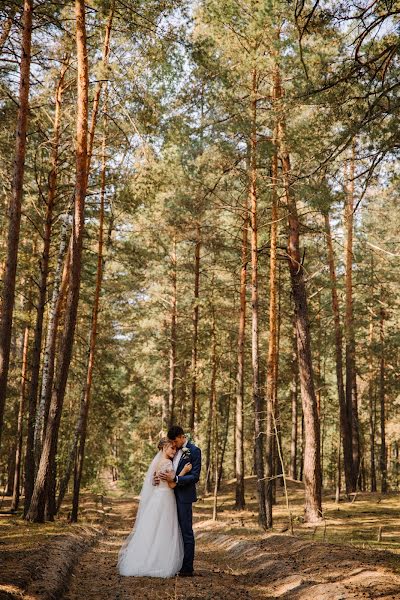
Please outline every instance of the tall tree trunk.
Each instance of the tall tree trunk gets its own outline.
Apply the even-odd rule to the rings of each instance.
[[[20,494],[21,467],[22,457],[23,431],[23,422],[25,410],[25,402],[28,362],[28,353],[29,331],[30,331],[29,324],[26,324],[24,332],[22,355],[22,361],[21,382],[17,427],[15,462],[15,466],[13,486],[13,493],[11,506],[11,510],[17,511],[19,506]]]
[[[399,442],[400,441],[396,440],[393,445],[393,453],[394,451],[393,458],[392,472],[394,484],[397,488],[398,487],[399,483],[399,458],[400,454],[399,447]]]
[[[293,320],[293,344],[291,366],[291,383],[290,387],[291,403],[291,449],[290,472],[290,477],[295,480],[297,475],[297,453],[298,431],[298,365],[297,348],[296,325],[295,320]]]
[[[213,436],[214,456],[214,483],[213,506],[213,521],[216,521],[218,516],[218,453],[218,440],[219,436],[218,425],[218,411],[215,405],[214,416]]]
[[[279,483],[280,487],[284,487],[283,468],[281,458],[279,454],[278,447],[282,448],[282,434],[280,413],[280,409],[278,401],[279,360],[280,352],[281,318],[281,265],[278,261],[277,265],[278,269],[277,286],[277,303],[276,348],[274,359],[274,366],[273,370],[274,376],[274,401],[276,432],[274,438],[274,448],[273,452],[274,460],[274,473],[277,477],[273,479],[274,485],[274,503],[276,503],[276,484]]]
[[[321,368],[322,356],[322,340],[321,317],[321,298],[320,291],[317,291],[317,301],[318,301],[315,318],[316,340],[316,376],[317,388],[316,392],[317,404],[318,416],[321,423],[322,418],[321,411],[322,387],[322,372]],[[323,452],[322,448],[323,446],[322,437],[321,439],[321,452]]]
[[[65,218],[62,223],[61,236],[57,264],[53,285],[52,299],[50,305],[42,373],[42,380],[39,406],[37,412],[35,424],[34,439],[34,452],[35,456],[34,463],[36,471],[39,464],[42,448],[45,426],[48,417],[54,373],[58,324],[61,313],[63,309],[68,281],[69,267],[68,254],[64,265],[63,262],[67,244],[67,223]],[[29,509],[32,493],[29,497],[25,496],[24,509],[24,515],[25,517]],[[28,476],[27,469],[25,467],[25,481]],[[29,477],[34,477],[36,473],[33,475],[29,474]],[[27,456],[25,460],[29,460]]]
[[[61,119],[61,109],[65,75],[69,65],[69,59],[67,59],[62,67],[55,94],[55,110],[53,126],[53,136],[51,158],[51,168],[48,180],[48,193],[43,236],[43,249],[40,267],[39,292],[32,358],[31,374],[28,400],[29,412],[28,421],[25,466],[25,504],[29,505],[33,490],[35,470],[35,456],[34,445],[40,365],[43,331],[43,323],[46,300],[53,218],[53,212],[57,187],[58,165]]]
[[[78,91],[77,104],[76,163],[76,177],[75,196],[69,286],[66,308],[64,329],[62,335],[61,352],[57,367],[57,372],[51,400],[49,414],[39,467],[31,502],[26,518],[31,521],[40,522],[44,521],[44,512],[50,472],[55,459],[57,449],[58,433],[62,408],[72,354],[80,287],[82,247],[84,226],[84,210],[87,181],[87,145],[88,123],[88,66],[86,42],[85,9],[84,0],[75,0],[76,34],[78,68],[77,87]]]
[[[201,230],[200,232],[200,223],[197,223],[196,230],[195,255],[194,268],[194,275],[195,279],[194,284],[194,302],[192,318],[193,326],[192,351],[191,370],[192,381],[191,390],[191,407],[189,428],[193,431],[197,429],[197,424],[199,416],[199,411],[197,393],[197,388],[198,368],[197,364],[198,360],[198,337],[199,315],[199,293],[200,271]]]
[[[284,122],[282,116],[278,123],[279,135],[278,139],[284,184],[284,190],[288,215],[289,236],[288,243],[288,259],[293,299],[295,308],[295,317],[299,366],[300,386],[304,419],[304,427],[305,439],[303,472],[305,487],[305,522],[319,522],[322,517],[322,504],[320,449],[320,427],[318,415],[311,355],[311,345],[307,297],[300,247],[300,223],[297,210],[296,200],[293,192],[291,167],[289,153],[286,147]]]
[[[236,399],[235,438],[235,463],[236,485],[236,493],[235,508],[239,510],[244,509],[245,505],[244,466],[244,377],[245,355],[244,351],[246,320],[246,291],[247,269],[248,259],[247,255],[249,219],[249,213],[247,203],[244,207],[244,214],[242,234],[241,264],[240,277],[240,298],[239,321],[237,356]]]
[[[104,80],[98,80],[95,88],[93,100],[91,119],[89,130],[89,134],[87,154],[87,174],[89,176],[94,144],[94,139],[96,128],[99,107],[102,88],[104,84]],[[102,65],[104,69],[107,69],[109,63],[110,45],[111,34],[115,8],[115,0],[111,0],[109,13],[107,23],[106,23],[103,47],[102,56]]]
[[[251,230],[251,263],[252,267],[251,286],[252,328],[252,384],[254,411],[255,449],[255,466],[257,481],[259,512],[258,522],[263,529],[267,528],[266,500],[265,491],[264,462],[264,444],[263,421],[264,408],[260,383],[259,362],[259,328],[258,321],[259,311],[258,288],[258,248],[257,197],[257,70],[253,67],[252,76],[251,99],[251,124],[249,178],[249,187]]]
[[[47,331],[44,350],[44,356],[42,372],[42,380],[40,398],[35,423],[34,442],[35,464],[40,460],[45,425],[47,418],[51,396],[52,385],[54,376],[57,334],[59,321],[66,292],[68,283],[69,253],[65,256],[67,250],[68,236],[68,216],[65,215],[62,222],[56,268],[54,276],[52,295],[50,303],[48,318]]]
[[[369,380],[368,387],[369,403],[370,451],[370,486],[371,492],[377,492],[376,462],[375,461],[375,445],[376,423],[376,402],[374,386],[374,364],[372,347],[373,349],[373,314],[371,310],[371,315],[369,329],[369,374],[368,378]]]
[[[267,527],[271,529],[273,521],[272,515],[273,493],[274,487],[273,483],[276,442],[275,438],[277,431],[276,419],[277,413],[277,339],[278,332],[277,321],[278,317],[277,312],[277,246],[278,224],[277,188],[278,178],[278,157],[276,151],[272,157],[271,174],[272,184],[271,199],[272,203],[271,210],[270,249],[269,294],[269,339],[267,361],[266,386],[267,422],[266,457],[266,505]],[[274,89],[273,94],[275,100],[278,96],[279,76],[275,73]],[[274,138],[276,142],[277,132],[275,127]]]
[[[381,439],[380,456],[381,486],[381,492],[385,494],[388,490],[387,477],[387,457],[386,438],[385,423],[386,419],[385,408],[385,349],[384,326],[385,312],[382,304],[384,296],[383,290],[381,287],[380,310],[380,326],[379,330],[380,336],[380,365],[379,388],[380,412],[380,435]]]
[[[225,430],[223,436],[221,454],[219,461],[218,472],[218,491],[220,488],[223,475],[224,462],[226,450],[229,434],[229,429],[231,406],[231,391],[229,391],[228,400],[227,412],[225,424]]]
[[[353,141],[349,172],[347,178],[347,168],[345,175],[346,194],[345,195],[345,222],[346,232],[345,255],[345,275],[346,297],[345,323],[346,353],[346,405],[348,413],[348,419],[351,420],[353,465],[353,471],[352,490],[356,490],[358,476],[360,468],[360,448],[356,383],[355,360],[355,342],[353,308],[353,285],[352,281],[353,257],[354,186],[355,166],[355,145]]]
[[[56,507],[56,513],[60,508],[67,490],[71,475],[74,469],[74,478],[77,478],[77,459],[76,461],[78,447],[82,434],[86,412],[89,406],[87,400],[87,388],[85,383],[84,389],[82,390],[79,414],[76,426],[73,440],[63,476],[60,482],[59,491]],[[102,156],[101,187],[101,201],[99,215],[99,227],[100,225],[99,236],[101,229],[101,221],[104,225],[105,175],[106,172],[105,137],[104,142]],[[110,247],[114,220],[112,213],[111,213],[107,235],[106,248]],[[97,269],[96,282],[105,269],[105,261],[103,258],[101,270]],[[98,252],[103,256],[103,242],[100,243],[100,249],[98,245]],[[113,481],[118,480],[118,473],[113,470]],[[116,434],[115,451],[115,459],[117,456],[117,443],[118,439]],[[93,332],[94,318],[92,321],[91,336],[93,336]],[[89,355],[87,371],[88,371],[90,362],[90,357]],[[105,119],[107,118],[105,113]]]
[[[168,431],[170,418],[169,390],[164,390],[162,395],[161,416],[161,422],[163,434],[164,434]],[[169,339],[169,326],[167,317],[165,315],[163,326],[164,334],[166,339]],[[170,355],[169,358],[170,361]]]
[[[355,491],[354,484],[355,479],[353,465],[352,440],[352,426],[349,413],[346,407],[346,398],[344,389],[343,366],[342,351],[343,339],[338,297],[337,288],[337,281],[335,265],[335,258],[330,224],[329,213],[325,213],[324,215],[328,262],[329,266],[333,317],[334,317],[335,345],[336,373],[336,379],[340,417],[340,427],[343,449],[343,458],[345,478],[346,493],[348,494]]]
[[[339,505],[341,493],[341,425],[339,419],[339,433],[337,445],[337,458],[336,460],[337,468],[335,486],[335,503]]]
[[[83,471],[84,453],[87,431],[88,416],[90,403],[92,386],[98,325],[98,318],[100,297],[103,278],[104,264],[103,254],[104,238],[104,217],[105,201],[106,179],[106,147],[107,131],[108,91],[106,87],[104,106],[104,129],[102,145],[100,196],[99,227],[97,261],[96,284],[92,314],[92,321],[88,354],[86,383],[84,388],[81,415],[82,424],[80,428],[80,435],[74,477],[73,502],[71,516],[71,521],[75,523],[78,519],[79,497],[81,481]]]
[[[305,450],[304,419],[304,414],[302,410],[301,411],[301,437],[300,452],[301,456],[299,474],[299,480],[303,482],[304,476],[304,456]],[[296,332],[296,346],[297,344],[297,330]]]
[[[211,489],[211,457],[212,435],[212,427],[214,412],[216,409],[216,386],[217,364],[217,345],[216,334],[215,311],[213,304],[211,308],[212,323],[211,328],[211,379],[209,401],[209,406],[207,426],[206,451],[205,454],[205,481],[204,490],[205,494],[209,493]],[[212,290],[213,288],[213,280],[212,282]]]
[[[176,235],[174,232],[173,241],[172,257],[171,266],[171,279],[172,287],[171,310],[170,337],[169,375],[169,425],[172,426],[174,421],[176,397],[176,371],[177,349],[177,244]]]
[[[64,257],[67,244],[67,232],[66,223],[63,224],[52,297],[47,335],[45,348],[41,396],[35,430],[35,455],[38,462],[40,455],[44,425],[47,418],[51,396],[54,374],[58,325],[68,283],[70,257],[72,248],[72,237],[70,241],[64,264],[64,271],[61,279]],[[91,122],[88,135],[87,172],[87,178],[90,170],[101,92],[104,82],[100,80],[97,82],[94,94]],[[103,67],[107,68],[109,59],[110,47],[110,40],[116,0],[112,0],[105,30],[102,58]],[[59,508],[68,484],[72,468],[70,464],[71,456],[62,482],[57,504],[52,503],[54,512]],[[75,434],[72,453],[74,463],[79,435]]]
[[[8,445],[9,447],[8,451],[7,468],[7,481],[6,486],[4,492],[4,496],[9,497],[13,495],[14,484],[15,476],[15,467],[17,448],[17,444],[16,431],[14,435],[11,431],[11,438]],[[19,402],[16,402],[15,408],[16,426],[18,422]]]
[[[26,140],[29,104],[31,48],[33,0],[24,0],[24,6],[22,22],[23,29],[22,36],[22,48],[20,68],[19,103],[17,121],[15,155],[8,218],[9,216],[6,256],[6,264],[3,279],[3,285],[1,309],[0,334],[0,447],[2,432],[5,404],[7,393],[7,388],[13,315],[20,230],[24,172],[25,168]]]

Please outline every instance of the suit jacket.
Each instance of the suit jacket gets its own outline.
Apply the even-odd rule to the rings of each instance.
[[[197,501],[196,486],[197,482],[199,481],[201,469],[201,450],[196,446],[189,441],[186,446],[189,451],[187,454],[183,453],[177,467],[176,473],[178,476],[185,464],[192,463],[192,470],[184,476],[178,477],[178,483],[174,490],[177,502],[186,503],[192,503]]]

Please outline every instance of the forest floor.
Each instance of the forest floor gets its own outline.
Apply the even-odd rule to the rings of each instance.
[[[229,600],[246,599],[335,600],[377,598],[384,600],[400,599],[400,494],[358,494],[354,502],[343,502],[336,506],[332,497],[324,497],[324,523],[317,527],[308,527],[301,522],[302,506],[301,484],[289,484],[289,495],[295,535],[289,535],[287,512],[283,496],[278,489],[278,503],[274,510],[274,530],[270,533],[261,533],[257,526],[254,479],[247,478],[247,509],[239,512],[233,510],[234,482],[225,483],[218,499],[219,508],[218,521],[211,521],[213,497],[200,498],[195,510],[196,550],[196,576],[192,578],[165,580],[146,578],[120,577],[116,570],[118,550],[133,524],[138,498],[113,488],[102,501],[92,495],[84,494],[81,524],[69,526],[65,518],[46,525],[27,524],[15,517],[0,520],[2,530],[0,554],[5,550],[5,565],[0,566],[0,599],[46,600],[52,598],[67,600],[173,600]]]

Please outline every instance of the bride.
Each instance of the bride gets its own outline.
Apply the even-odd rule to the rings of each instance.
[[[124,542],[119,552],[117,567],[120,575],[131,576],[171,577],[176,575],[181,568],[184,554],[182,536],[179,526],[175,496],[173,489],[176,484],[161,480],[158,486],[153,486],[153,475],[173,471],[172,460],[176,453],[175,445],[168,438],[164,438],[158,444],[159,452],[153,460],[147,472],[141,492],[139,506],[134,527]],[[192,464],[187,464],[178,475],[185,475],[191,470]]]

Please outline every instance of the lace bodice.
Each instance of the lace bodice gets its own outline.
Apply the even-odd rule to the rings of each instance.
[[[169,471],[173,471],[173,467],[172,462],[170,459],[161,458],[158,464],[157,463],[156,472],[158,473],[162,472],[164,473]],[[165,487],[169,489],[168,482],[160,480],[159,487],[164,488],[166,488]]]

